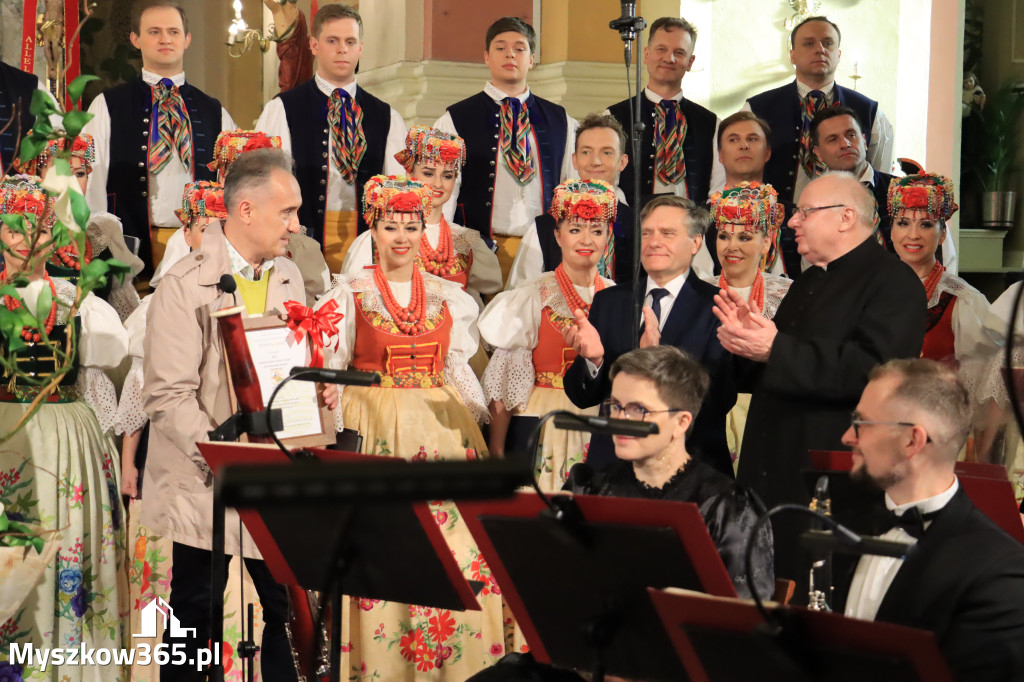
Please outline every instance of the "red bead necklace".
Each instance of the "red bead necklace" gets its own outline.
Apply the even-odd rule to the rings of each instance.
[[[425,290],[422,276],[418,268],[414,268],[411,283],[412,292],[408,307],[403,307],[398,304],[395,298],[390,285],[379,265],[373,267],[373,275],[374,281],[387,309],[395,324],[402,333],[408,335],[416,335],[421,334],[426,330],[423,320],[425,316]]]
[[[945,271],[945,267],[941,263],[936,260],[931,272],[923,281],[926,292],[926,300],[930,301],[935,290]]]
[[[456,256],[450,226],[442,215],[439,226],[439,232],[438,245],[436,249],[430,246],[425,231],[421,239],[419,250],[419,257],[424,268],[432,274],[441,276],[449,272],[456,260]]]
[[[49,285],[52,296],[52,301],[50,311],[45,322],[45,331],[48,336],[52,331],[55,325],[57,316],[57,294],[55,285],[52,279],[48,275],[44,275],[45,280]],[[20,336],[27,342],[39,342],[43,339],[37,328],[25,326],[21,329]],[[4,304],[9,311],[13,311],[18,309],[23,305],[20,301],[8,295],[4,295]],[[0,282],[6,281],[7,277],[6,270],[0,271]]]
[[[56,249],[53,254],[51,260],[55,265],[62,266],[80,271],[81,269],[81,262],[78,256],[77,244],[73,242],[65,246]],[[88,264],[92,259],[92,247],[87,238],[85,247],[86,251],[85,263]]]
[[[569,307],[570,313],[575,314],[575,310],[579,309],[588,314],[590,305],[583,301],[561,263],[555,268],[555,275],[559,288]],[[604,282],[600,276],[596,274],[594,284],[595,292],[602,290],[605,286]]]
[[[764,312],[765,292],[764,278],[760,270],[757,270],[750,294],[748,298],[748,303],[752,303],[756,305],[759,311]],[[720,275],[718,285],[720,289],[725,289],[729,286],[723,271]]]

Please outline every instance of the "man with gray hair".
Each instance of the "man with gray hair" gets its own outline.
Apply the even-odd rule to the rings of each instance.
[[[1024,679],[1024,546],[1004,532],[971,503],[954,473],[954,466],[971,428],[971,406],[967,391],[951,369],[930,359],[892,360],[873,369],[842,442],[853,449],[854,477],[869,481],[885,491],[885,505],[890,514],[890,529],[882,538],[915,544],[905,559],[862,556],[853,575],[845,608],[846,616],[932,630],[956,679],[977,682]]]
[[[149,454],[144,473],[143,524],[153,533],[173,540],[173,571],[169,604],[184,628],[196,628],[196,635],[178,642],[165,633],[165,643],[185,645],[186,659],[196,659],[195,649],[205,646],[210,636],[213,477],[195,443],[208,440],[208,432],[232,415],[222,339],[210,313],[242,302],[244,314],[256,315],[283,310],[285,300],[305,301],[302,274],[284,255],[290,235],[299,231],[298,212],[302,200],[289,156],[279,149],[260,149],[241,156],[233,165],[225,186],[226,219],[222,229],[215,224],[207,228],[201,248],[178,262],[166,273],[154,295],[147,315],[143,393],[144,407],[151,420]],[[264,680],[296,680],[285,630],[288,605],[285,590],[274,581],[247,531],[240,538],[237,513],[229,510],[225,525],[227,555],[242,555],[261,599],[264,621],[261,665]],[[165,666],[161,670],[161,680],[193,679],[188,666]],[[232,276],[238,288],[237,297],[221,290],[219,282],[224,274]]]
[[[715,313],[721,322],[718,332],[723,348],[735,356],[740,387],[753,393],[744,434],[737,481],[758,493],[769,507],[785,502],[806,503],[811,499],[800,474],[810,464],[808,450],[839,450],[849,415],[867,382],[868,372],[877,364],[894,358],[919,357],[926,325],[926,296],[915,273],[882,247],[873,236],[874,201],[870,193],[849,173],[830,172],[807,185],[789,223],[795,233],[798,251],[811,265],[788,292],[772,321],[754,312],[736,291],[723,290],[716,297]],[[799,570],[797,543],[799,526],[782,518],[775,524],[777,577],[796,578]]]
[[[687,446],[692,455],[732,478],[733,472],[725,430],[726,415],[735,403],[736,396],[731,377],[731,361],[716,337],[718,322],[712,313],[716,288],[700,279],[691,268],[692,257],[699,250],[711,220],[707,211],[690,200],[673,195],[663,195],[650,200],[641,212],[641,262],[647,276],[640,281],[645,290],[643,317],[639,338],[632,337],[633,290],[626,286],[610,287],[596,293],[588,315],[582,310],[575,311],[576,323],[566,331],[566,343],[573,348],[577,356],[563,379],[565,393],[578,408],[594,407],[608,397],[611,386],[608,369],[620,355],[637,347],[671,345],[683,350],[705,367],[711,377],[711,388],[687,438]],[[602,469],[616,460],[611,440],[608,436],[595,436],[591,442],[587,460],[595,469]]]

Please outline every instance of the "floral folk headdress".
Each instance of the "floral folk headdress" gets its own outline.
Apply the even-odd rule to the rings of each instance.
[[[202,217],[211,217],[221,219],[226,218],[227,214],[224,198],[224,187],[218,183],[209,181],[199,181],[187,184],[184,190],[182,208],[175,210],[175,214],[185,227],[189,227],[194,219]]]
[[[712,216],[717,227],[725,224],[742,226],[744,231],[756,231],[769,235],[781,227],[784,216],[784,206],[778,203],[778,193],[771,185],[745,181],[713,194],[709,197]]]
[[[34,215],[36,225],[47,225],[52,229],[56,222],[56,213],[50,209],[51,200],[39,177],[23,174],[5,177],[0,184],[0,214]]]
[[[367,224],[372,227],[376,220],[387,213],[413,213],[423,215],[430,211],[432,202],[429,190],[420,182],[401,176],[375,175],[365,185],[363,191],[363,215]]]
[[[64,149],[67,141],[64,136],[50,141],[46,147],[38,156],[31,160],[23,163],[17,159],[12,164],[16,171],[28,175],[41,175],[52,157]],[[91,134],[79,134],[72,143],[71,156],[82,160],[87,172],[91,172],[95,159],[95,143]]]
[[[942,175],[926,173],[921,173],[900,178],[894,178],[889,184],[887,202],[890,215],[895,215],[900,209],[922,210],[931,216],[935,216],[944,222],[948,220],[959,208],[955,202],[953,185],[950,179]]]
[[[418,125],[412,127],[408,132],[404,149],[395,154],[395,158],[410,174],[416,162],[428,162],[439,165],[453,164],[456,172],[460,172],[466,160],[466,150],[464,140],[460,137],[432,127]]]
[[[207,164],[209,169],[215,171],[226,170],[242,153],[264,148],[282,148],[282,142],[280,136],[269,136],[260,131],[236,129],[232,131],[224,131],[219,134],[215,144],[213,161]]]
[[[614,223],[618,205],[616,194],[611,185],[601,180],[584,181],[576,179],[566,181],[555,187],[549,213],[557,223],[574,217],[584,221],[600,220],[608,224]]]

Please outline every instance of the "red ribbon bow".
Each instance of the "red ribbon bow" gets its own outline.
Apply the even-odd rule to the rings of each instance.
[[[343,318],[343,314],[335,312],[338,307],[337,301],[332,299],[325,303],[320,309],[316,311],[295,301],[288,301],[284,303],[288,317],[288,328],[294,332],[294,338],[296,342],[301,341],[304,336],[308,335],[311,353],[311,367],[323,367],[323,359],[324,337],[337,337],[339,333],[338,324]]]

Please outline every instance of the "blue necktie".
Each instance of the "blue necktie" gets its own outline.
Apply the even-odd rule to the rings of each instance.
[[[660,329],[661,305],[661,299],[669,294],[668,290],[663,288],[656,288],[649,291],[652,301],[650,306],[655,318],[658,321]],[[642,321],[640,328],[640,336],[642,337],[645,330],[645,322]]]

